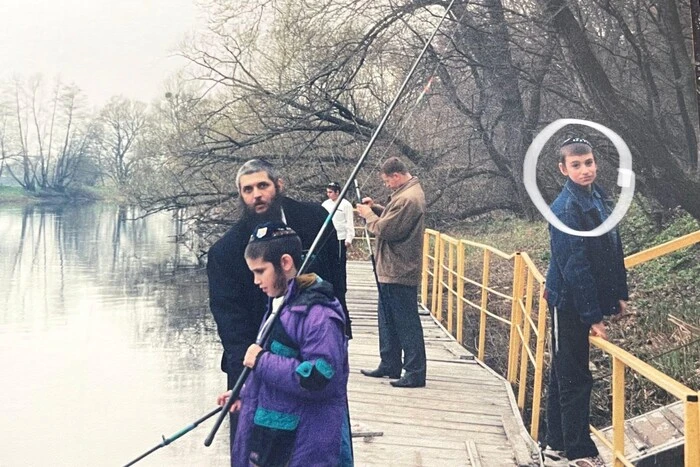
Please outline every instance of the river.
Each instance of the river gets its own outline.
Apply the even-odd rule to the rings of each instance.
[[[160,443],[162,434],[168,437],[214,409],[216,396],[225,386],[225,377],[219,368],[220,346],[213,319],[208,311],[206,276],[193,253],[174,241],[177,230],[175,220],[165,213],[138,219],[139,211],[101,204],[58,207],[0,205],[0,437],[0,467],[31,466],[121,466]],[[138,466],[228,466],[228,424],[224,422],[211,448],[202,444],[213,423],[214,417],[181,438],[144,459]]]

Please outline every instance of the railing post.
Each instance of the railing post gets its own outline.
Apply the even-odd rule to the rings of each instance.
[[[454,313],[453,311],[455,294],[455,282],[454,278],[455,272],[455,259],[456,253],[455,246],[453,242],[446,243],[448,259],[447,278],[447,288],[448,292],[447,301],[447,330],[454,336],[453,328],[454,330]]]
[[[535,362],[535,368],[533,393],[532,414],[530,435],[534,440],[538,441],[541,402],[542,392],[542,383],[544,371],[544,352],[547,330],[546,326],[547,310],[548,310],[546,301],[544,297],[545,284],[541,281],[539,289],[538,308],[538,323]]]
[[[685,463],[685,467],[700,467],[700,405],[698,402],[699,393],[687,395],[684,404],[685,427],[684,425],[685,439],[684,453]]]
[[[420,303],[424,308],[428,309],[428,298],[427,300],[428,289],[429,273],[428,275],[429,261],[429,253],[430,235],[428,232],[424,232],[423,239],[423,252],[422,257],[421,280],[421,299]]]
[[[441,269],[440,249],[441,237],[441,233],[437,232],[434,238],[433,257],[434,257],[433,266],[433,279],[431,299],[431,313],[437,318],[437,299],[440,280],[439,276]]]
[[[526,318],[531,316],[532,308],[532,297],[534,285],[534,275],[528,266],[527,271],[526,293],[525,314],[522,319],[523,327],[523,336],[521,345],[522,347],[520,361],[520,370],[518,398],[518,405],[521,411],[524,411],[527,386],[528,354],[527,350],[529,347],[530,335],[531,331],[530,320]]]
[[[612,417],[613,439],[613,467],[625,467],[621,460],[624,456],[625,418],[625,364],[613,355],[612,360]]]
[[[515,381],[516,375],[516,363],[518,359],[520,348],[518,344],[518,337],[517,328],[520,324],[520,300],[522,297],[522,256],[518,251],[514,256],[514,267],[511,318],[511,326],[509,342],[509,353],[507,375],[508,380],[512,385]]]
[[[439,239],[438,256],[439,257],[438,264],[437,289],[437,307],[435,312],[435,316],[438,322],[442,322],[443,312],[442,306],[443,304],[443,260],[445,245],[440,235]]]
[[[461,240],[457,242],[457,285],[456,289],[457,309],[456,338],[459,344],[463,346],[463,321],[464,299],[464,285],[465,263],[465,248]]]
[[[480,308],[479,340],[478,343],[478,354],[477,358],[482,361],[484,361],[485,353],[485,347],[486,325],[487,316],[486,311],[488,303],[488,291],[490,275],[490,262],[491,252],[485,249],[483,257],[482,278],[482,290]]]

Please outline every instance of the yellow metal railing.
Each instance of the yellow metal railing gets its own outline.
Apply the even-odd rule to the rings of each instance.
[[[483,362],[486,354],[487,321],[491,318],[510,328],[506,377],[510,383],[517,386],[517,405],[523,413],[526,409],[529,375],[532,368],[533,388],[531,406],[530,435],[537,440],[540,421],[546,335],[547,304],[544,297],[545,283],[544,278],[526,252],[508,254],[487,245],[455,238],[426,228],[424,239],[421,302],[439,321],[446,322],[447,329],[463,344],[464,304],[479,311],[479,336],[476,344],[477,358]],[[670,378],[617,346],[598,338],[590,338],[591,343],[610,355],[613,360],[613,443],[608,442],[593,426],[591,431],[612,450],[615,466],[632,465],[624,454],[624,369],[629,368],[685,402],[685,466],[700,467],[700,407],[698,403],[699,393]],[[630,256],[625,259],[626,268],[630,268],[650,260],[700,242],[699,231]],[[512,275],[511,294],[500,291],[490,283],[493,258],[511,262]],[[499,316],[491,306],[491,296],[510,303],[510,317]],[[480,282],[467,275],[467,265],[481,263]],[[474,286],[481,291],[478,305],[473,294],[465,294],[465,288]],[[472,258],[471,251],[480,251],[480,260]]]

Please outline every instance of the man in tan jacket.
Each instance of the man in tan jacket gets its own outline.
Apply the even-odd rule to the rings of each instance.
[[[362,374],[372,377],[386,377],[399,379],[390,383],[395,387],[423,387],[426,383],[426,364],[425,347],[422,328],[417,308],[417,291],[421,278],[421,267],[425,206],[425,196],[417,178],[412,176],[400,159],[393,157],[385,161],[381,168],[381,178],[392,193],[386,207],[375,204],[371,198],[364,198],[361,205],[357,206],[358,213],[366,220],[368,229],[377,239],[376,265],[379,282],[379,305],[378,309],[380,364],[376,370],[361,370]],[[406,372],[401,378],[402,367]],[[404,358],[402,363],[402,350]]]

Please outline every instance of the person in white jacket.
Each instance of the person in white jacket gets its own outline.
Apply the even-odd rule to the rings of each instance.
[[[339,282],[347,291],[347,276],[346,272],[347,252],[347,248],[350,247],[355,236],[353,206],[348,200],[342,199],[332,219],[335,230],[336,228],[338,243],[340,275]],[[321,205],[330,213],[332,211],[341,190],[340,185],[336,182],[330,182],[326,188],[326,193],[328,197]]]

